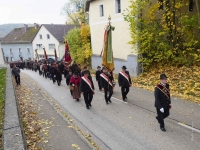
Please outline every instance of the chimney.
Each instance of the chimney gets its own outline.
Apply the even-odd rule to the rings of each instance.
[[[28,27],[28,25],[26,24],[24,24],[24,28],[25,32],[27,31]]]
[[[34,23],[34,28],[37,29],[38,29],[39,25],[36,23]]]

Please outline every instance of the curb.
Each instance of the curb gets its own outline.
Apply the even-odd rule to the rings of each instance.
[[[21,124],[20,117],[17,104],[15,92],[12,79],[11,70],[9,66],[7,66],[6,79],[6,92],[5,103],[4,116],[3,135],[3,148],[6,150],[25,150],[27,149],[25,140]]]

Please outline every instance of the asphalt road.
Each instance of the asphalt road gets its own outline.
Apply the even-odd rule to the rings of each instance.
[[[117,150],[134,150],[138,149],[145,150],[161,150],[196,150],[200,149],[200,130],[192,130],[183,126],[186,124],[198,129],[200,129],[200,105],[174,98],[171,100],[173,101],[172,105],[171,116],[165,120],[166,128],[167,132],[163,132],[159,129],[159,125],[155,117],[154,98],[152,92],[145,90],[136,88],[132,88],[128,96],[128,103],[125,103],[120,100],[120,89],[116,86],[112,100],[113,104],[106,105],[102,93],[98,91],[97,85],[95,83],[96,90],[92,104],[92,108],[90,110],[86,110],[83,96],[79,102],[74,101],[69,93],[69,89],[66,85],[65,80],[62,80],[61,86],[59,87],[50,80],[46,79],[34,72],[29,70],[24,70],[21,72],[28,75],[53,99],[68,113],[69,113],[79,127],[85,132],[91,135],[93,140],[98,144],[100,148],[104,150],[108,149]],[[180,125],[183,121],[184,124]]]

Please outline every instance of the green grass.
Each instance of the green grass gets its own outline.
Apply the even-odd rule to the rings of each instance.
[[[6,69],[2,68],[4,69],[0,69],[0,148],[2,145],[2,138],[1,140],[2,136],[2,132],[3,122],[4,116],[3,118],[4,114],[4,110],[5,96],[6,79]]]

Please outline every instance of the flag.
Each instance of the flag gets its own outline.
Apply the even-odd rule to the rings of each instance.
[[[113,71],[114,69],[113,51],[112,48],[112,30],[113,32],[115,28],[113,27],[109,24],[106,28],[104,34],[104,42],[103,51],[102,66],[106,67],[109,71]]]
[[[47,60],[48,59],[45,48],[43,48],[44,50],[44,59]]]
[[[69,50],[69,47],[67,41],[65,44],[65,53],[64,58],[65,56],[65,62],[68,62],[70,64],[72,61]]]
[[[57,57],[58,59],[56,49],[54,48],[55,59],[57,62]]]

